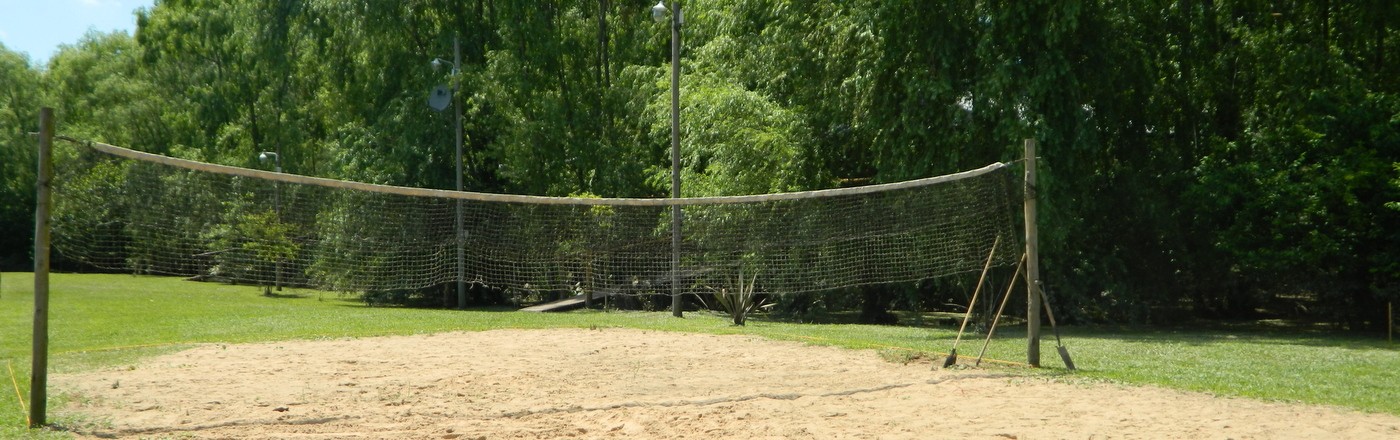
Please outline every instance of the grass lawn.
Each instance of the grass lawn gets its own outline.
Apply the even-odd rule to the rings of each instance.
[[[287,297],[263,297],[260,288],[184,281],[180,279],[123,275],[54,275],[51,280],[50,335],[51,371],[61,372],[124,364],[194,344],[396,335],[509,328],[622,327],[669,331],[749,335],[879,351],[889,359],[938,358],[950,348],[957,328],[839,324],[800,324],[751,319],[747,327],[735,327],[715,314],[691,313],[678,320],[665,313],[587,311],[561,314],[518,313],[512,310],[459,311],[369,307],[330,293],[289,290]],[[1062,376],[1077,380],[1102,380],[1134,384],[1147,384],[1226,395],[1333,405],[1400,415],[1400,346],[1376,338],[1253,327],[1210,329],[1083,327],[1062,329],[1080,372],[1062,371],[1048,327],[1041,360],[1048,368],[1026,373]],[[17,394],[28,400],[32,313],[32,274],[4,272],[0,279],[0,373],[0,438],[63,435],[25,431],[25,415]],[[987,355],[997,360],[1024,361],[1024,327],[1001,327]],[[981,335],[965,336],[959,351],[961,359],[974,358],[981,345]],[[63,396],[50,396],[50,407],[62,405]]]

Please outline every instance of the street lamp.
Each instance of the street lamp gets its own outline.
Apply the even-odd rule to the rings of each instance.
[[[280,156],[278,153],[272,152],[261,152],[259,155],[259,160],[265,163],[269,160],[274,160],[274,168],[275,172],[281,173],[282,172]]]
[[[265,163],[269,160],[274,161],[274,170],[278,173],[282,173],[282,162],[279,154],[275,152],[261,152],[258,157],[261,162]],[[275,263],[274,277],[275,286],[277,291],[282,291],[282,259],[280,255]],[[280,223],[281,219],[280,212],[280,182],[274,182],[274,207],[275,219]],[[270,295],[270,291],[265,288],[265,294]]]
[[[452,85],[450,91],[445,86],[437,86],[430,94],[428,102],[430,107],[441,112],[454,101],[459,93],[460,61],[460,48],[458,36],[454,36],[453,44],[454,50],[454,58],[451,64]],[[465,309],[466,303],[464,265],[464,244],[463,235],[464,225],[462,199],[457,199],[455,203],[455,225],[454,234],[457,251],[457,285],[458,309]],[[462,126],[463,122],[460,102],[453,106],[455,110],[456,180],[455,191],[463,191],[463,137]],[[439,70],[447,61],[435,57],[431,62],[434,71]]]
[[[653,19],[657,22],[662,22],[666,20],[669,16],[669,12],[664,3],[664,0],[660,0],[656,5],[651,8],[652,15]]]
[[[679,59],[681,40],[681,28],[683,17],[680,0],[672,0],[674,14],[669,13],[664,1],[662,0],[651,8],[652,18],[659,23],[670,17],[672,35],[671,42],[671,154],[672,173],[671,178],[671,198],[679,199],[681,190],[679,149],[680,141],[679,118],[679,86],[680,78]],[[672,208],[672,260],[671,268],[672,310],[673,316],[679,317],[683,316],[679,286],[682,209],[677,203]]]

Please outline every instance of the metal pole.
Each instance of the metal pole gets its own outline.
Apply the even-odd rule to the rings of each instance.
[[[1026,243],[1026,259],[1028,303],[1027,320],[1027,363],[1034,367],[1040,367],[1040,313],[1042,305],[1038,290],[1041,284],[1038,261],[1038,234],[1036,222],[1037,206],[1036,169],[1036,141],[1027,138],[1024,142],[1025,154],[1025,203],[1024,208]]]
[[[275,265],[275,287],[278,292],[282,291],[283,256],[279,255]],[[280,206],[280,182],[274,182],[275,196],[274,205],[276,220],[280,225],[282,220]],[[282,168],[280,150],[281,148],[279,143],[278,147],[279,151],[275,157],[275,171],[282,174]]]
[[[679,0],[672,0],[673,12],[671,17],[672,29],[672,52],[671,105],[672,109],[671,126],[672,137],[671,144],[671,195],[673,199],[679,198],[681,193],[680,162],[679,85],[680,75],[681,13],[681,5]],[[680,294],[680,260],[682,209],[679,205],[672,205],[672,246],[671,277],[672,312],[674,317],[683,317],[682,300]]]
[[[460,94],[460,50],[459,37],[454,35],[453,86],[453,93],[456,127],[455,132],[456,154],[456,191],[463,191],[463,149],[462,114]],[[455,228],[454,232],[457,248],[456,266],[457,270],[457,285],[458,309],[466,309],[466,303],[464,257],[464,224],[462,199],[457,199],[455,205]]]
[[[37,164],[36,200],[34,250],[34,304],[30,401],[28,427],[37,428],[46,424],[46,397],[48,354],[48,331],[51,187],[53,175],[51,154],[54,131],[53,108],[41,108],[40,121],[40,137]]]

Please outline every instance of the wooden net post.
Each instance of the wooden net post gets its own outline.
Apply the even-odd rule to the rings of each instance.
[[[1034,367],[1040,367],[1040,312],[1042,308],[1041,297],[1037,290],[1041,283],[1038,262],[1038,234],[1036,222],[1037,205],[1035,140],[1027,138],[1024,142],[1025,154],[1025,203],[1024,208],[1026,243],[1026,275],[1028,298],[1027,321],[1027,363]]]
[[[40,134],[37,165],[35,227],[34,246],[34,304],[30,400],[28,425],[31,429],[46,425],[46,397],[48,353],[48,326],[51,186],[53,173],[51,159],[51,153],[54,134],[53,108],[41,108],[40,119]]]

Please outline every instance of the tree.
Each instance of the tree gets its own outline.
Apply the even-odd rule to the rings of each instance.
[[[1393,59],[1400,3],[1390,1],[1063,1],[983,2],[715,0],[688,5],[682,59],[684,186],[687,195],[757,193],[908,180],[1019,159],[1022,138],[1040,140],[1043,269],[1071,320],[1161,321],[1163,312],[1184,310],[1205,317],[1246,317],[1297,301],[1335,306],[1318,315],[1355,328],[1375,325],[1367,309],[1396,294],[1396,175],[1400,69]],[[32,126],[33,82],[46,86],[67,132],[171,155],[253,167],[259,151],[279,151],[289,172],[370,182],[436,188],[454,187],[454,120],[423,105],[431,86],[456,81],[463,118],[468,189],[544,195],[590,194],[612,197],[662,197],[668,192],[668,31],[645,16],[648,3],[605,0],[359,2],[340,0],[176,0],[140,12],[136,35],[92,34],[62,50],[42,75],[14,54],[0,53],[3,126]],[[4,134],[7,203],[0,212],[17,234],[27,215],[28,153],[18,132]],[[824,305],[850,308],[863,296],[871,310],[944,298],[955,282],[836,294]],[[454,76],[426,67],[432,58],[450,58],[453,38],[462,42],[461,70]]]
[[[11,51],[0,43],[0,128],[0,180],[0,250],[0,268],[19,269],[29,262],[32,249],[35,187],[35,153],[38,141],[28,133],[38,131],[38,112],[40,104],[39,73],[32,68],[27,56]]]
[[[56,109],[57,124],[69,136],[162,151],[162,142],[168,131],[160,122],[161,113],[165,111],[157,100],[151,99],[158,91],[145,77],[140,64],[141,50],[132,37],[124,32],[102,33],[92,31],[82,37],[75,45],[63,45],[50,61],[48,69],[42,77],[46,91]]]

